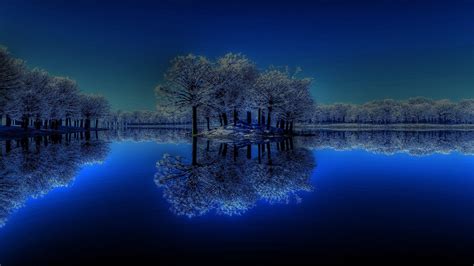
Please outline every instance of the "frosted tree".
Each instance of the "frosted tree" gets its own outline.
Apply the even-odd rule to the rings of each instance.
[[[50,78],[47,72],[39,69],[33,69],[35,70],[23,73],[22,83],[22,87],[12,92],[12,98],[7,105],[7,111],[13,119],[20,120],[22,121],[22,127],[27,130],[31,120],[33,120],[35,128],[39,129],[41,125],[41,119],[49,116],[49,104],[54,98],[48,86]]]
[[[445,123],[443,124],[449,123],[453,121],[455,116],[455,104],[450,101],[446,99],[444,99],[435,102],[435,109],[439,119],[440,123]]]
[[[52,117],[54,120],[54,128],[58,130],[58,127],[62,125],[63,118],[66,122],[66,126],[71,126],[71,119],[76,117],[79,112],[79,102],[77,101],[80,92],[76,82],[68,78],[64,77],[54,77],[51,83],[51,88],[55,96],[53,101],[51,105],[52,109]]]
[[[245,109],[249,112],[254,106],[254,92],[253,87],[258,74],[255,64],[242,54],[237,54],[229,53],[217,59],[214,81],[215,104],[222,113],[224,124],[227,124],[227,112],[232,112],[234,126],[238,120],[238,113],[239,109]]]
[[[458,103],[456,108],[457,108],[456,112],[457,116],[457,122],[465,124],[470,123],[474,123],[474,100],[472,99],[464,99],[466,100],[462,100]]]
[[[11,120],[5,109],[8,102],[12,100],[12,93],[20,89],[21,85],[22,74],[23,74],[25,69],[22,61],[12,57],[6,48],[0,46],[0,124],[2,119],[3,115],[7,114],[7,121],[6,125],[9,126],[11,125]]]
[[[466,123],[474,123],[474,119],[471,115],[474,109],[474,106],[471,104],[473,100],[466,99],[456,103],[446,99],[435,101],[431,99],[420,97],[416,97],[403,101],[397,101],[390,99],[371,101],[361,105],[351,105],[339,103],[330,105],[318,105],[316,109],[313,120],[321,123],[356,123],[379,124],[390,124],[401,123],[408,124],[431,123],[441,124]]]
[[[281,129],[284,129],[286,132],[291,133],[293,132],[294,123],[300,119],[304,119],[310,116],[311,113],[314,112],[314,103],[311,96],[309,91],[311,80],[309,79],[298,79],[293,77],[288,81],[289,85],[284,99],[282,104],[276,106],[276,109],[279,114],[280,121],[278,123]]]
[[[84,118],[84,123],[83,127],[88,131],[91,127],[91,120],[95,118],[95,127],[98,128],[98,120],[103,117],[107,116],[110,110],[110,106],[107,100],[103,96],[99,95],[80,95],[80,110],[83,120]]]
[[[275,107],[282,105],[285,101],[286,95],[288,91],[290,84],[290,80],[287,73],[276,69],[272,69],[266,71],[259,76],[256,81],[255,85],[256,91],[255,91],[258,104],[260,108],[267,108],[267,129],[270,129],[271,125],[272,112]]]
[[[212,74],[212,64],[204,57],[190,54],[186,56],[179,56],[171,61],[171,65],[165,75],[165,83],[156,87],[155,91],[159,102],[169,106],[169,105],[177,107],[179,109],[192,108],[192,134],[194,135],[198,133],[198,129],[197,125],[198,121],[198,108],[209,101],[210,89],[210,84],[209,75]]]

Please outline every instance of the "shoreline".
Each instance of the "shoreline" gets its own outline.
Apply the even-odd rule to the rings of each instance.
[[[474,131],[474,124],[454,124],[450,125],[432,124],[388,124],[384,125],[378,124],[363,124],[341,123],[339,124],[318,124],[298,126],[295,129],[296,132],[302,132],[316,130],[322,130],[345,131],[378,131]]]
[[[0,140],[11,139],[15,139],[27,137],[44,136],[59,135],[71,133],[92,132],[108,130],[103,128],[92,128],[88,130],[83,128],[69,127],[62,127],[58,130],[44,129],[40,129],[28,128],[28,130],[24,130],[24,129],[17,126],[0,126]]]

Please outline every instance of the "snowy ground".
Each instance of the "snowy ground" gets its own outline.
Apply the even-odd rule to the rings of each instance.
[[[270,128],[269,130],[264,127],[257,125],[236,124],[238,126],[230,125],[223,127],[219,127],[214,129],[202,131],[198,136],[227,142],[230,141],[234,142],[257,141],[274,138],[280,138],[284,136],[283,130],[275,128]]]

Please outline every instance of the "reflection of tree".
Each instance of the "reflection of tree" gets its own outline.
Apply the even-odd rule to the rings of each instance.
[[[271,203],[288,202],[293,198],[299,201],[297,191],[307,191],[311,190],[309,179],[311,172],[315,166],[312,153],[305,149],[295,148],[291,139],[279,142],[241,145],[215,142],[194,138],[191,159],[167,154],[157,163],[157,172],[155,176],[155,181],[158,186],[164,188],[164,197],[170,202],[172,211],[177,214],[191,217],[201,215],[213,210],[220,214],[230,215],[241,214],[254,206],[258,200],[262,199]]]
[[[327,148],[341,150],[361,149],[376,153],[390,154],[399,153],[407,153],[413,155],[427,155],[435,153],[444,153],[459,152],[465,154],[474,154],[474,131],[318,131],[315,136],[297,138],[297,142],[301,145],[317,149]]]
[[[67,186],[74,178],[81,165],[102,162],[108,153],[109,148],[106,142],[99,140],[96,136],[80,133],[74,133],[62,136],[39,136],[32,138],[25,138],[21,140],[7,140],[0,143],[1,150],[0,169],[0,227],[4,225],[9,215],[16,209],[20,207],[30,197],[36,198],[45,194],[55,187]]]

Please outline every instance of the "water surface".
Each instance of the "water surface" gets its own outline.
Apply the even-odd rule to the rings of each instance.
[[[386,258],[426,261],[472,262],[474,246],[474,173],[473,139],[471,132],[319,132],[316,136],[251,143],[228,143],[189,138],[179,131],[140,130],[136,131],[102,133],[90,136],[73,135],[56,138],[40,138],[2,142],[0,189],[0,264],[11,265],[30,263],[90,262],[97,259],[126,258],[152,258],[156,261],[180,262],[199,259],[216,262],[299,262],[303,261],[345,263],[363,260],[386,262]]]

